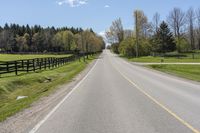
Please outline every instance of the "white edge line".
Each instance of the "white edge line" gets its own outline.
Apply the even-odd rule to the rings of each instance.
[[[98,58],[95,64],[90,70],[78,84],[64,97],[62,101],[61,101],[54,107],[52,111],[48,113],[48,115],[37,124],[36,125],[29,133],[35,133],[42,125],[55,111],[59,108],[70,95],[78,88],[89,75],[93,70],[97,64],[98,60]]]

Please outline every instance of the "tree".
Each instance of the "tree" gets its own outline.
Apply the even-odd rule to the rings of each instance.
[[[136,39],[136,57],[140,56],[139,55],[139,49],[138,51],[139,47],[140,39],[146,38],[147,36],[148,28],[149,24],[148,26],[148,20],[143,11],[139,10],[135,10],[134,13],[133,17],[134,15],[135,24],[135,30],[134,28]]]
[[[160,14],[157,12],[156,12],[153,17],[153,24],[154,32],[155,34],[158,30],[160,23]]]
[[[198,49],[200,49],[200,8],[196,10],[197,24],[197,31],[196,29],[197,37],[198,45]]]
[[[7,52],[56,52],[73,51],[77,50],[78,46],[81,50],[91,50],[97,52],[94,50],[100,50],[99,48],[103,49],[105,44],[104,41],[97,36],[92,29],[87,29],[89,30],[84,31],[80,28],[73,28],[75,27],[70,28],[66,27],[58,28],[51,27],[44,28],[38,25],[31,27],[28,25],[24,26],[24,25],[21,26],[17,24],[5,24],[5,26],[4,27],[0,27],[0,51]],[[89,36],[89,37],[84,36],[83,40],[81,34],[82,33],[84,32],[88,32]],[[87,41],[87,43],[83,44],[85,48],[79,46],[82,45],[82,41],[85,42],[85,37]],[[75,40],[73,32],[77,35]]]
[[[51,49],[53,49],[52,39],[54,35],[54,31],[49,28],[46,29],[41,32],[41,33],[43,40],[42,38],[43,42],[44,48],[43,52],[45,50],[49,52],[55,52]]]
[[[89,41],[92,33],[88,30],[86,30],[82,32],[82,41],[84,54],[86,51],[86,53],[89,52],[89,44],[90,46]],[[87,58],[88,58],[88,57],[87,56]]]
[[[105,46],[103,45],[105,45],[104,41],[102,37],[98,36],[93,32],[89,30],[87,30],[82,33],[82,37],[83,51],[86,52],[94,52],[102,50]]]
[[[54,36],[52,40],[53,44],[53,51],[56,52],[60,52],[64,50],[63,46],[64,46],[62,42],[62,36],[61,32],[57,32]]]
[[[188,39],[185,38],[187,37],[182,36],[179,41],[180,43],[180,52],[186,52],[190,50],[191,49],[189,44]],[[178,43],[178,39],[176,37],[175,39],[176,45]]]
[[[83,46],[82,43],[82,39],[80,34],[75,34],[74,37],[74,41],[76,46],[75,46],[77,50],[78,50],[82,52],[83,47],[81,46]]]
[[[10,36],[10,32],[7,30],[3,30],[0,34],[0,47],[1,51],[8,51],[9,48],[8,43]]]
[[[123,55],[128,57],[132,57],[136,55],[136,48],[135,50],[136,41],[133,37],[129,37],[127,38],[120,43],[119,48],[119,53]]]
[[[119,44],[120,43],[124,40],[124,31],[121,19],[119,18],[112,22],[112,24],[109,29],[106,33],[106,37],[109,43],[114,44],[118,44],[114,46],[116,46],[116,48]],[[117,48],[113,51],[116,51],[118,53],[117,49],[119,48]]]
[[[16,39],[17,45],[19,48],[19,52],[28,52],[29,50],[29,45],[28,47],[29,39],[29,34],[25,33],[24,36],[17,36]]]
[[[168,17],[168,21],[167,19],[169,25],[170,25],[173,30],[175,37],[177,37],[178,41],[177,48],[179,53],[180,51],[180,40],[182,35],[181,32],[185,24],[185,14],[182,10],[178,8],[174,8],[170,13]]]
[[[120,43],[119,48],[119,53],[125,56],[130,57],[136,57],[136,38],[132,37],[129,37],[125,39]],[[149,40],[147,39],[143,39],[143,41],[141,41],[138,49],[141,56],[145,56],[150,54],[151,47],[149,43]]]
[[[194,10],[195,9],[191,8],[187,11],[186,17],[187,19],[185,20],[187,20],[189,32],[187,33],[189,33],[189,37],[191,48],[193,51],[195,48],[195,41],[194,28],[195,14]]]
[[[111,48],[114,53],[119,54],[119,43],[113,43],[112,45],[111,43]]]
[[[9,26],[5,25],[6,29],[7,30],[2,30],[0,33],[0,47],[1,51],[11,52],[16,50],[13,49],[17,46],[16,45],[15,36],[9,28]]]
[[[64,49],[70,51],[71,51],[72,47],[73,48],[72,44],[73,45],[74,38],[72,37],[74,36],[72,32],[67,30],[68,31],[65,31],[61,32],[62,36],[62,42],[64,45]]]
[[[45,48],[43,36],[42,34],[38,32],[39,33],[35,33],[32,38],[32,46],[31,47],[32,51],[37,52],[44,52],[45,50]]]
[[[174,38],[172,32],[170,32],[170,30],[166,22],[163,21],[160,25],[160,26],[157,33],[155,37],[155,44],[153,44],[157,46],[154,46],[156,49],[155,48],[156,52],[162,53],[174,51],[176,48],[176,46]]]
[[[129,30],[127,29],[125,30],[124,31],[124,39],[131,37],[133,37],[133,30]]]

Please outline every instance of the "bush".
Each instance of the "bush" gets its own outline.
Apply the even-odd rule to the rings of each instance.
[[[119,50],[118,48],[120,54],[121,54],[128,57],[135,57],[136,55],[136,40],[137,39],[133,38],[130,37],[126,39],[121,42],[119,46]],[[138,51],[140,56],[142,56],[149,55],[151,50],[151,46],[148,39],[141,39],[139,42]]]

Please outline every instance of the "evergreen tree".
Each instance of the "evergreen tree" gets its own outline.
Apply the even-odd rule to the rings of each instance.
[[[39,25],[35,25],[31,27],[27,24],[28,25],[23,25],[21,26],[17,24],[10,24],[10,25],[6,23],[4,27],[0,27],[0,51],[7,52],[62,52],[73,51],[77,49],[78,47],[83,48],[79,46],[86,45],[86,44],[82,44],[82,38],[81,34],[84,30],[80,28],[76,28],[72,27],[71,28],[65,27],[60,28],[50,27],[44,28]],[[94,34],[92,29],[90,29],[88,36],[85,40],[87,40],[87,45],[89,47],[90,51],[97,51],[102,50],[99,48],[103,47],[104,43],[102,38],[100,38],[95,34]],[[76,34],[78,34],[78,40],[75,41],[74,36]]]
[[[163,21],[160,25],[160,26],[155,36],[154,37],[154,42],[153,40],[154,44],[153,47],[156,53],[157,52],[162,53],[174,51],[176,48],[176,46],[174,38],[172,33],[169,28],[167,23]]]

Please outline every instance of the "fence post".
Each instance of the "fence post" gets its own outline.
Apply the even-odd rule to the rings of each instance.
[[[33,59],[33,71],[35,71],[35,59]]]
[[[16,60],[15,63],[15,74],[18,75],[18,65],[17,67],[18,64]]]
[[[38,69],[39,63],[39,59],[37,57],[36,63],[37,61],[36,65],[37,63],[36,68],[37,69]]]
[[[29,60],[27,60],[27,74],[29,71]]]
[[[53,57],[52,59],[52,68],[54,68],[55,63],[55,59]]]
[[[42,57],[40,61],[41,67],[40,67],[42,71],[43,63],[43,59]]]
[[[50,63],[50,58],[48,58],[48,64],[49,70],[51,66]]]
[[[39,63],[39,68],[41,71],[42,67],[42,60],[40,58]]]
[[[58,68],[60,65],[60,58],[58,58]]]
[[[46,71],[47,64],[46,57],[45,60],[45,69]]]

